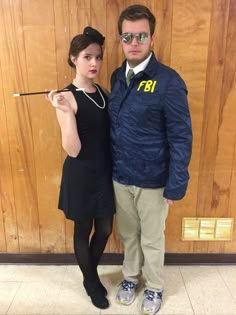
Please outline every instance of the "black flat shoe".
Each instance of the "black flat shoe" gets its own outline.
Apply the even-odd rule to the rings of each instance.
[[[109,303],[107,299],[104,294],[104,291],[98,281],[90,282],[84,280],[83,284],[88,295],[88,297],[89,295],[94,306],[101,309],[105,309],[109,307]],[[103,288],[105,289],[104,286]]]

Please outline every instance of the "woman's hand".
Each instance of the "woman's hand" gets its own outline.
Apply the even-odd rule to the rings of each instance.
[[[47,97],[49,101],[50,101],[53,106],[54,107],[66,113],[72,111],[71,105],[70,103],[63,94],[64,93],[58,93],[57,90],[51,90]]]

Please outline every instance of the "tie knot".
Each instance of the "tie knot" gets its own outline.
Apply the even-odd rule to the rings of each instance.
[[[127,86],[129,86],[130,82],[134,76],[134,71],[131,69],[130,68],[127,74],[126,83],[127,81]]]

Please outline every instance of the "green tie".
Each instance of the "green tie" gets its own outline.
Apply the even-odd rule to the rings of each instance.
[[[128,87],[130,84],[130,82],[134,76],[134,71],[131,69],[130,68],[127,74],[126,81]]]

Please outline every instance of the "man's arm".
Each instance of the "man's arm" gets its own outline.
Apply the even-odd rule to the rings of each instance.
[[[189,178],[188,169],[192,148],[192,132],[191,121],[187,98],[187,89],[185,83],[175,71],[169,82],[164,102],[164,110],[166,122],[166,129],[170,155],[169,168],[169,175],[164,192],[164,196],[169,204],[174,200],[179,200],[183,198],[186,192]]]

